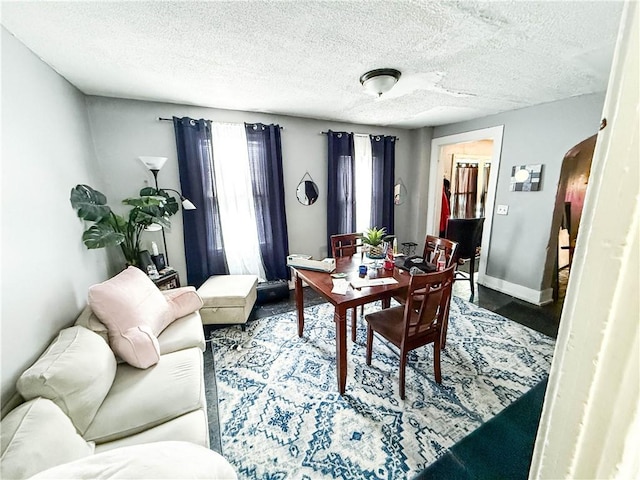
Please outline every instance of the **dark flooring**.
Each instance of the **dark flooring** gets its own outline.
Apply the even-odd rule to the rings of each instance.
[[[414,480],[464,480],[527,479],[528,473],[547,383],[545,379],[494,417],[450,448],[444,455],[414,478]]]
[[[546,385],[546,379],[498,415],[456,444],[434,464],[418,475],[416,479],[469,479],[527,478]],[[569,268],[559,271],[559,299],[553,303],[545,306],[536,306],[477,284],[474,296],[471,300],[470,281],[457,281],[454,285],[454,294],[471,301],[481,307],[494,312],[553,338],[556,338],[569,272]],[[210,425],[211,448],[221,453],[213,356],[208,342],[205,363],[207,396]],[[248,322],[274,315],[295,310],[295,299],[292,290],[287,299],[255,306]],[[304,288],[304,306],[320,304],[325,300],[310,288]]]

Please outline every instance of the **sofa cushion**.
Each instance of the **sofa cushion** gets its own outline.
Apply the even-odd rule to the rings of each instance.
[[[206,405],[204,394],[202,352],[197,348],[190,348],[161,356],[157,364],[146,370],[141,370],[124,363],[118,365],[117,373],[111,389],[103,402],[92,423],[84,433],[85,439],[101,443],[111,441],[141,432],[178,417],[186,413],[202,408]]]
[[[159,328],[158,333],[174,319],[168,303],[165,297],[146,274],[136,267],[128,267],[127,269],[107,281],[91,286],[89,290],[89,304],[99,319],[107,326],[111,348],[126,362],[138,368],[146,368],[158,362],[160,354],[154,327]]]
[[[200,315],[197,311],[179,318],[170,324],[158,337],[158,341],[161,355],[192,347],[196,347],[204,352],[206,347],[205,338]]]
[[[204,353],[206,346],[201,318],[198,310],[178,318],[167,326],[157,337],[158,342],[161,355],[183,349],[194,347],[199,347]],[[82,326],[100,335],[108,343],[108,330],[92,311],[89,305],[81,313],[74,324]],[[117,354],[115,359],[119,362],[125,362]]]
[[[95,452],[99,453],[121,447],[168,440],[185,441],[209,448],[209,437],[210,435],[206,407],[194,411],[186,414],[144,431],[112,441],[95,445]]]
[[[109,344],[108,330],[105,324],[101,322],[99,318],[95,314],[89,305],[87,305],[80,314],[76,320],[74,324],[80,326],[84,327],[90,330],[99,335]]]
[[[79,432],[83,434],[91,422],[111,387],[115,377],[117,365],[113,352],[99,335],[83,327],[74,326],[60,331],[57,337],[35,363],[20,376],[17,383],[17,390],[26,401],[40,396],[52,400],[71,420]]]
[[[165,479],[187,478],[198,479],[237,479],[235,471],[226,459],[219,454],[206,448],[186,442],[169,441],[124,447],[99,454],[44,471],[32,478],[43,479],[83,478],[120,479],[144,478]]]
[[[22,479],[27,478],[39,472],[64,463],[73,461],[93,454],[94,448],[93,443],[85,441],[77,432],[69,418],[52,401],[39,397],[22,404],[7,414],[0,424],[0,448],[1,452],[0,467],[0,478]]]

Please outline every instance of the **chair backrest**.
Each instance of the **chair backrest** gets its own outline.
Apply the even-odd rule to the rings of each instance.
[[[449,240],[438,237],[427,235],[425,240],[425,244],[423,253],[423,257],[427,262],[434,263],[440,250],[445,250],[446,267],[453,265],[457,259],[457,250],[458,246],[457,243]]]
[[[357,249],[363,245],[362,239],[363,235],[362,233],[352,233],[348,234],[339,234],[330,236],[331,244],[332,257],[335,258],[354,255],[357,251]]]
[[[443,271],[412,276],[408,288],[407,300],[404,312],[404,339],[414,345],[422,337],[440,332],[448,315],[456,266],[452,265]]]
[[[484,219],[484,218],[460,219],[449,219],[447,223],[446,238],[458,243],[458,257],[462,259],[468,259],[475,255],[477,247],[480,246],[483,228]]]

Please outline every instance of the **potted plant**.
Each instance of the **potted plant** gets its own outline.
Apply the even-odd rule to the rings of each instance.
[[[374,259],[379,259],[384,258],[384,252],[381,245],[386,234],[386,228],[383,227],[379,229],[377,227],[373,227],[364,231],[362,241],[367,247],[367,257]]]
[[[125,198],[122,203],[132,207],[127,217],[115,214],[108,205],[106,196],[100,192],[87,185],[78,185],[71,190],[70,199],[71,205],[77,212],[78,217],[86,221],[95,223],[82,234],[83,242],[87,248],[92,249],[119,245],[128,264],[137,266],[139,262],[140,242],[142,232],[152,224],[157,224],[163,227],[170,227],[169,217],[178,211],[177,201],[165,192],[151,187],[146,187],[141,190],[139,197]]]

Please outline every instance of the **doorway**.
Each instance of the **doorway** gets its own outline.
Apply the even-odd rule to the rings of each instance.
[[[569,277],[573,257],[573,253],[581,219],[597,136],[596,134],[572,147],[564,156],[557,190],[552,229],[553,235],[557,235],[556,257],[553,282],[553,300],[562,304]]]
[[[493,147],[493,140],[483,140],[481,141],[449,145],[444,148],[444,156],[451,156],[450,164],[443,174],[444,178],[450,181],[450,213],[451,218],[477,218],[485,216],[487,191],[491,165],[491,154]],[[456,152],[450,154],[450,150]]]
[[[490,247],[491,229],[502,146],[503,125],[489,128],[436,138],[431,141],[431,160],[429,178],[427,221],[427,234],[437,236],[439,231],[443,179],[448,171],[447,179],[451,179],[457,164],[456,160],[467,158],[467,162],[460,163],[482,165],[483,171],[482,184],[478,190],[478,180],[475,181],[476,192],[464,192],[466,204],[459,203],[461,209],[467,210],[467,205],[474,197],[473,214],[477,210],[479,202],[485,218],[481,243],[481,254],[478,269],[478,283],[482,283],[486,272],[488,259],[490,255]],[[490,168],[485,167],[486,163]]]

